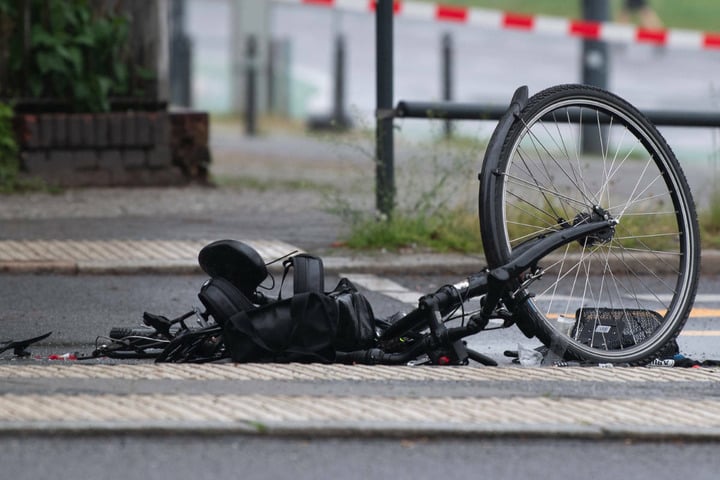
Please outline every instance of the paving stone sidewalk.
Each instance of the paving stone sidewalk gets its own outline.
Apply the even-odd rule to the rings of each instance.
[[[318,139],[291,136],[243,138],[224,127],[213,141],[213,172],[221,188],[196,186],[163,188],[99,188],[73,189],[56,194],[44,193],[4,196],[0,204],[0,272],[104,273],[191,273],[197,271],[197,252],[210,241],[225,238],[241,240],[253,245],[268,262],[297,249],[322,255],[328,271],[404,272],[408,271],[464,274],[476,271],[484,265],[483,255],[367,254],[335,248],[347,227],[340,216],[330,212],[340,190],[344,200],[357,209],[370,209],[373,197],[373,165],[360,150]]]
[[[0,435],[37,432],[71,434],[106,432],[145,433],[225,433],[315,436],[526,436],[567,438],[681,439],[720,440],[720,402],[706,394],[717,388],[720,377],[715,369],[579,368],[387,367],[383,366],[228,364],[224,365],[26,365],[0,366]]]

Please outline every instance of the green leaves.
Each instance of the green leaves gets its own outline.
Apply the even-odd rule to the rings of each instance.
[[[128,20],[121,16],[94,16],[88,0],[29,0],[33,25],[30,34],[30,45],[24,47],[21,41],[15,41],[11,50],[9,66],[18,79],[27,71],[28,76],[21,88],[35,97],[69,99],[76,111],[106,111],[110,109],[109,99],[111,95],[124,95],[128,93],[130,84],[126,55],[128,32]],[[19,13],[12,9],[9,0],[0,0],[0,11],[17,18]],[[16,29],[15,34],[22,35],[21,29]]]
[[[18,151],[12,127],[13,110],[7,105],[0,102],[0,191],[5,191],[12,188],[16,180],[19,169],[19,161],[17,155]]]
[[[16,0],[0,0],[0,13],[7,14],[13,14],[15,11],[16,6],[15,3]]]

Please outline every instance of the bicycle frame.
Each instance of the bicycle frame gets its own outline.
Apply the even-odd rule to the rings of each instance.
[[[454,285],[448,285],[419,299],[418,307],[389,326],[379,337],[379,345],[390,341],[420,328],[429,327],[430,332],[404,353],[387,353],[381,348],[338,354],[341,362],[373,364],[379,363],[394,364],[406,363],[419,356],[441,346],[451,346],[461,359],[468,357],[468,352],[460,341],[485,329],[491,319],[501,317],[495,312],[503,300],[517,304],[526,300],[528,296],[523,293],[522,275],[530,269],[534,279],[543,274],[537,265],[540,260],[552,251],[575,241],[581,241],[589,236],[613,227],[618,223],[613,219],[604,219],[574,226],[530,240],[517,250],[511,261],[500,267],[473,275]],[[443,321],[444,317],[462,305],[467,299],[484,295],[484,301],[478,315],[472,315],[465,326],[447,328]]]

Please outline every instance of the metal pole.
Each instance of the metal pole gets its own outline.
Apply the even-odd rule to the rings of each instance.
[[[256,90],[257,72],[256,58],[257,50],[257,41],[256,36],[252,35],[247,38],[246,51],[246,90],[245,113],[245,133],[249,136],[254,136],[257,132],[257,94]]]
[[[172,23],[170,53],[170,93],[172,103],[186,107],[190,107],[192,103],[191,74],[191,43],[190,39],[185,32],[185,16],[186,18],[185,0],[174,0],[171,5],[171,13]]]
[[[395,200],[393,115],[393,0],[377,0],[376,9],[376,209],[388,217],[392,216]]]
[[[603,41],[584,39],[582,53],[582,83],[608,89],[608,53],[607,44]],[[583,18],[588,21],[603,22],[610,20],[610,9],[608,0],[581,0]],[[593,134],[590,134],[590,127],[583,127],[582,144],[582,150],[586,153],[599,153],[601,149],[600,137],[597,133],[597,129],[592,130]]]
[[[345,45],[344,36],[338,32],[335,38],[334,73],[333,115],[334,128],[344,129],[347,125],[344,108],[345,96]]]
[[[452,101],[453,95],[452,87],[453,53],[453,43],[451,34],[446,32],[442,37],[441,57],[442,63],[442,100],[448,102]],[[451,120],[447,119],[444,122],[444,134],[447,139],[450,139],[452,135],[452,124]]]
[[[272,114],[276,114],[276,65],[279,46],[279,41],[271,38],[268,44],[267,76],[267,111]]]
[[[291,78],[290,74],[291,60],[291,44],[289,39],[285,38],[280,41],[279,47],[279,73],[278,78],[279,80],[277,89],[279,94],[277,103],[279,106],[281,114],[289,117],[292,111],[291,104]]]
[[[507,105],[494,105],[473,103],[412,101],[398,101],[395,116],[403,118],[413,118],[432,119],[445,118],[457,120],[499,120],[507,110]],[[720,113],[712,112],[682,111],[652,110],[643,110],[642,113],[654,124],[660,126],[676,126],[720,128]],[[561,111],[545,115],[542,120],[557,122],[566,122],[576,124],[581,122],[585,124],[592,123],[609,124],[612,120],[610,115],[598,115],[588,110],[581,111],[571,110],[565,112]]]

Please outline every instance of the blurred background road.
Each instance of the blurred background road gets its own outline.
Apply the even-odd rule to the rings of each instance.
[[[268,38],[282,47],[273,59],[274,73],[266,72],[262,57],[258,62],[258,82],[263,85],[274,74],[275,112],[299,125],[314,117],[331,115],[334,106],[336,37],[344,38],[345,68],[343,87],[343,108],[361,136],[350,139],[334,136],[307,136],[296,131],[282,137],[275,128],[271,135],[245,136],[241,125],[224,123],[242,106],[246,66],[244,33],[238,33],[237,7],[232,0],[187,0],[184,25],[192,44],[192,108],[212,113],[213,175],[292,181],[302,169],[322,186],[336,184],[346,197],[349,203],[361,209],[372,208],[376,84],[375,47],[375,16],[369,11],[345,10],[340,3],[333,8],[290,2],[270,2],[264,17]],[[528,84],[531,94],[556,84],[582,82],[582,39],[569,36],[495,28],[397,15],[394,21],[394,100],[442,101],[442,37],[450,35],[453,47],[452,101],[505,106],[516,87]],[[608,43],[607,87],[643,110],[716,112],[720,103],[720,89],[716,74],[720,65],[720,49],[665,47],[628,41]],[[717,181],[720,158],[720,136],[715,128],[662,126],[661,130],[681,161],[697,204],[701,209],[709,206]],[[475,171],[483,149],[449,153],[432,142],[442,137],[442,121],[394,118],[399,183],[409,177],[402,164],[422,169],[434,159],[452,156],[464,158],[461,171]],[[483,142],[490,137],[496,121],[454,121],[455,138]],[[265,109],[261,93],[258,108]]]
[[[528,85],[532,93],[555,84],[581,82],[581,40],[567,36],[548,35],[538,32],[511,31],[445,22],[416,20],[399,15],[395,21],[395,100],[441,100],[441,36],[447,32],[453,36],[455,74],[453,82],[454,101],[505,105],[518,85]],[[328,113],[332,107],[333,40],[338,33],[344,35],[346,44],[346,108],[358,125],[374,126],[375,84],[375,20],[373,14],[276,2],[270,10],[270,29],[272,38],[285,39],[289,45],[290,85],[289,113],[295,118]],[[629,42],[610,44],[609,88],[641,109],[716,111],[720,103],[720,87],[717,80],[720,51],[652,46]],[[189,0],[187,14],[187,30],[193,42],[194,107],[226,114],[231,108],[234,77],[232,59],[233,46],[231,1],[226,0]],[[714,166],[718,148],[716,134],[710,129],[686,128],[663,128],[664,133],[685,164]],[[431,122],[418,120],[397,120],[401,137],[418,138],[434,128]],[[459,128],[471,135],[489,135],[495,122],[464,122]]]

